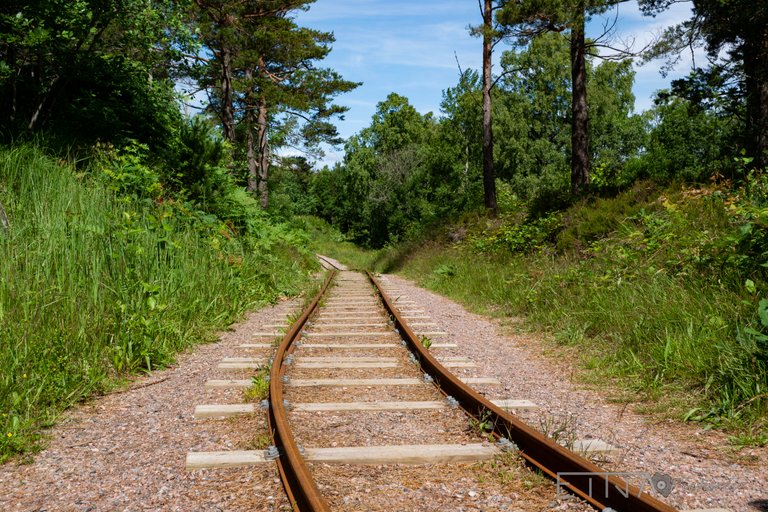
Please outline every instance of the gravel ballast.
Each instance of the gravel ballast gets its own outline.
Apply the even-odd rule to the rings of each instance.
[[[566,425],[580,438],[592,437],[602,439],[620,448],[620,454],[602,462],[606,469],[670,475],[674,486],[666,502],[680,509],[726,508],[734,512],[754,512],[768,509],[768,448],[747,448],[736,454],[723,433],[702,428],[695,424],[682,424],[671,420],[657,421],[633,412],[630,407],[610,402],[603,393],[589,389],[573,381],[574,367],[543,355],[548,346],[541,336],[529,334],[507,334],[498,322],[466,311],[462,306],[451,300],[416,286],[410,281],[395,275],[382,275],[383,286],[398,290],[398,295],[418,303],[437,324],[440,331],[448,331],[449,335],[439,337],[439,342],[455,342],[459,347],[450,350],[450,355],[467,356],[478,365],[476,373],[497,378],[503,383],[500,388],[487,388],[484,394],[491,398],[513,398],[531,400],[541,408],[537,411],[517,414],[535,428],[546,430]]]
[[[205,390],[205,380],[217,378],[245,378],[242,373],[218,371],[215,366],[225,357],[268,355],[268,350],[239,348],[239,344],[253,342],[252,332],[270,331],[263,326],[282,322],[298,305],[296,300],[253,313],[214,343],[180,355],[175,366],[135,381],[128,390],[94,399],[69,411],[58,425],[47,432],[51,443],[28,464],[8,463],[0,467],[0,511],[139,511],[148,510],[193,511],[283,510],[287,505],[274,463],[243,469],[185,471],[186,452],[248,449],[264,441],[263,413],[223,420],[194,420],[194,406],[207,403],[241,403],[242,390]],[[384,275],[381,279],[424,310],[435,330],[451,333],[432,341],[456,343],[457,348],[439,350],[441,356],[467,356],[478,367],[458,374],[498,378],[503,385],[482,387],[487,397],[533,400],[541,409],[516,413],[537,428],[552,429],[565,424],[580,438],[595,437],[616,445],[621,451],[603,462],[610,470],[668,474],[675,483],[667,502],[681,509],[724,507],[734,512],[768,511],[768,448],[747,448],[735,455],[724,434],[677,422],[651,420],[572,380],[573,368],[542,354],[549,347],[542,337],[529,334],[507,334],[498,322],[468,312],[452,301],[422,289],[397,276]],[[584,510],[582,503],[554,500],[554,484],[531,477],[530,483],[498,462],[490,462],[466,467],[366,467],[350,476],[346,467],[317,465],[318,475],[340,510],[367,510],[362,504],[375,502],[378,510]],[[434,399],[434,391],[399,389],[380,394],[374,388],[290,389],[287,396],[296,401],[317,401]],[[320,440],[332,444],[342,440],[330,433],[331,424],[341,424],[340,437],[351,435],[350,413],[337,413],[315,420],[327,428],[321,437],[303,439],[309,446]],[[467,422],[450,417],[456,413],[444,410],[420,416],[430,425]],[[382,423],[396,424],[415,413],[365,413],[368,418],[386,418]],[[383,433],[397,443],[406,441],[403,432],[376,427],[368,435]],[[433,430],[436,438],[454,439],[442,426]],[[380,349],[375,355],[391,355]],[[312,415],[302,413],[305,422]]]
[[[8,463],[0,467],[0,510],[33,512],[140,511],[273,511],[288,505],[274,464],[242,469],[185,471],[185,459],[188,451],[247,449],[260,429],[265,432],[263,415],[221,420],[194,420],[193,413],[196,405],[207,403],[242,403],[242,391],[205,390],[205,380],[224,375],[216,366],[222,358],[243,354],[238,345],[250,342],[251,332],[264,331],[263,325],[283,321],[287,313],[300,306],[296,300],[259,310],[221,336],[219,342],[201,346],[179,356],[173,367],[136,380],[127,391],[96,398],[68,412],[62,421],[47,433],[50,437],[49,447],[35,456],[31,464]]]

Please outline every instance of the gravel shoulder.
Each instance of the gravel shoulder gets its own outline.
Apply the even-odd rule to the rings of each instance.
[[[274,463],[247,469],[185,471],[185,458],[188,451],[246,449],[264,422],[261,414],[226,420],[194,420],[193,413],[196,405],[207,403],[242,403],[242,392],[205,391],[205,380],[230,377],[215,367],[222,358],[242,354],[239,344],[253,342],[251,333],[266,330],[263,326],[279,321],[299,305],[297,301],[286,302],[256,311],[221,335],[218,342],[197,347],[178,356],[176,365],[134,381],[128,390],[93,399],[69,411],[57,426],[46,432],[50,439],[48,448],[36,455],[30,464],[8,463],[0,467],[0,510],[5,511],[170,511],[211,511],[280,510],[287,504]]]
[[[438,325],[438,329],[451,334],[432,338],[436,342],[454,342],[459,348],[440,352],[446,355],[467,356],[477,363],[476,376],[497,377],[504,386],[485,391],[489,398],[511,397],[533,401],[541,407],[536,413],[519,413],[527,422],[540,430],[553,430],[562,426],[580,438],[594,437],[607,441],[620,448],[620,453],[602,462],[610,470],[668,474],[675,484],[666,502],[681,509],[725,507],[734,512],[753,512],[768,509],[768,448],[744,449],[735,457],[725,435],[690,424],[657,420],[637,414],[622,404],[611,403],[604,394],[574,382],[574,369],[566,363],[553,359],[543,354],[550,348],[541,337],[530,334],[510,334],[496,321],[468,312],[460,305],[448,299],[418,287],[411,282],[398,276],[384,275],[385,288],[397,289],[398,293],[419,304]]]
[[[283,510],[287,505],[274,464],[245,469],[185,471],[185,456],[188,451],[247,449],[257,443],[264,421],[258,414],[229,420],[194,420],[194,405],[209,403],[242,403],[241,391],[204,389],[205,380],[234,376],[215,368],[223,357],[242,356],[241,343],[255,342],[251,333],[269,330],[263,326],[280,322],[299,305],[295,300],[254,312],[222,335],[219,341],[180,355],[175,366],[136,380],[126,391],[99,397],[69,411],[58,425],[49,431],[50,445],[29,464],[8,463],[0,467],[0,511],[190,511]],[[536,428],[549,429],[564,425],[580,437],[596,437],[620,447],[621,453],[604,461],[611,470],[669,474],[675,483],[667,502],[681,509],[725,507],[734,512],[768,510],[768,449],[747,449],[734,457],[723,434],[676,422],[660,422],[634,413],[630,408],[612,403],[602,394],[572,381],[572,367],[544,355],[548,343],[533,334],[508,334],[497,322],[465,311],[460,305],[418,287],[400,277],[388,275],[382,279],[423,308],[439,330],[451,334],[433,337],[435,342],[456,342],[457,349],[439,349],[444,356],[467,356],[479,366],[462,374],[498,378],[504,385],[481,389],[490,398],[514,398],[532,400],[542,409],[520,415]],[[397,491],[387,510],[423,509],[435,495],[452,496],[453,503],[441,502],[442,510],[547,510],[549,505],[519,506],[526,492],[507,487],[502,494],[484,496],[475,479],[464,482],[459,474],[403,469],[396,482],[374,475],[382,469],[371,468],[359,474],[361,482],[371,481],[369,492],[385,497]],[[350,481],[350,489],[335,489],[346,510],[359,510],[357,485]],[[343,480],[342,467],[323,467],[329,481]],[[478,473],[499,471],[491,465]]]

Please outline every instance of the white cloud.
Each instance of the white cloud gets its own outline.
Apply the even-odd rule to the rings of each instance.
[[[358,21],[365,18],[406,18],[421,17],[438,18],[456,11],[456,2],[444,1],[423,1],[415,2],[411,0],[335,0],[318,2],[312,5],[308,12],[300,14],[302,19],[311,22],[350,20]]]

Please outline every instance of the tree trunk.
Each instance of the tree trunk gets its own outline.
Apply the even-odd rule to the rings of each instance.
[[[253,129],[252,116],[248,114],[247,118],[246,129],[247,135],[246,140],[247,146],[246,151],[248,170],[248,181],[247,190],[255,196],[258,189],[259,175],[258,177],[254,134]]]
[[[50,106],[55,96],[58,92],[59,85],[61,81],[61,76],[59,75],[54,78],[49,86],[47,91],[38,102],[36,107],[31,117],[27,127],[28,131],[32,132],[36,130],[47,112],[50,110]]]
[[[10,113],[9,118],[12,125],[16,122],[17,104],[18,91],[17,88],[17,78],[16,73],[17,67],[16,50],[14,46],[10,45],[8,52],[8,64],[11,70],[14,72],[10,79],[11,87],[11,97],[9,98],[10,106]]]
[[[586,62],[585,55],[586,51],[584,27],[584,2],[580,1],[578,6],[579,12],[572,29],[570,46],[572,83],[572,122],[571,145],[572,149],[571,160],[571,192],[575,195],[581,194],[589,182],[589,172],[590,168],[588,138],[588,116]]]
[[[229,141],[234,143],[236,138],[235,131],[235,126],[233,96],[232,71],[231,63],[232,57],[231,50],[225,43],[221,49],[221,74],[222,104],[221,108],[222,124],[225,138]]]
[[[483,22],[484,20],[483,41],[483,84],[482,88],[483,100],[482,104],[483,112],[483,141],[482,145],[483,161],[484,204],[489,213],[495,217],[497,213],[497,209],[493,151],[492,112],[491,90],[492,86],[492,58],[493,36],[492,31],[493,27],[492,0],[484,0]]]
[[[258,158],[257,163],[258,185],[258,189],[260,201],[262,208],[267,209],[269,204],[268,191],[269,157],[267,103],[266,99],[263,95],[259,97],[258,106],[257,131],[258,137]]]
[[[747,155],[753,158],[751,167],[764,170],[768,162],[768,41],[762,41],[759,37],[757,41],[748,41],[743,45],[746,94],[747,120],[746,128],[747,136]]]

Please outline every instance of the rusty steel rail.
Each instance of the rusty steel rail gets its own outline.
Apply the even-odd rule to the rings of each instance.
[[[284,360],[295,348],[294,343],[308,319],[316,309],[318,304],[334,278],[336,271],[331,270],[322,287],[282,339],[275,356],[270,373],[268,425],[275,445],[279,452],[278,467],[284,487],[293,508],[302,512],[329,512],[330,508],[320,492],[308,468],[305,463],[288,422],[283,400],[282,378],[285,373]]]
[[[317,258],[321,260],[334,268],[333,269],[341,271],[342,270],[344,270],[338,266],[334,261],[324,255],[316,254]]]
[[[493,426],[493,434],[498,438],[505,438],[516,444],[522,457],[529,463],[554,479],[558,479],[558,485],[575,494],[600,510],[610,507],[620,512],[676,512],[674,508],[662,502],[635,486],[605,471],[585,458],[561,446],[494,404],[457,378],[433,357],[406,323],[390,298],[383,290],[376,278],[368,271],[368,278],[378,290],[385,307],[393,318],[400,335],[405,339],[424,371],[431,376],[437,386],[445,395],[453,397],[466,412],[477,420],[490,421]],[[607,496],[593,497],[593,490],[601,492]]]

